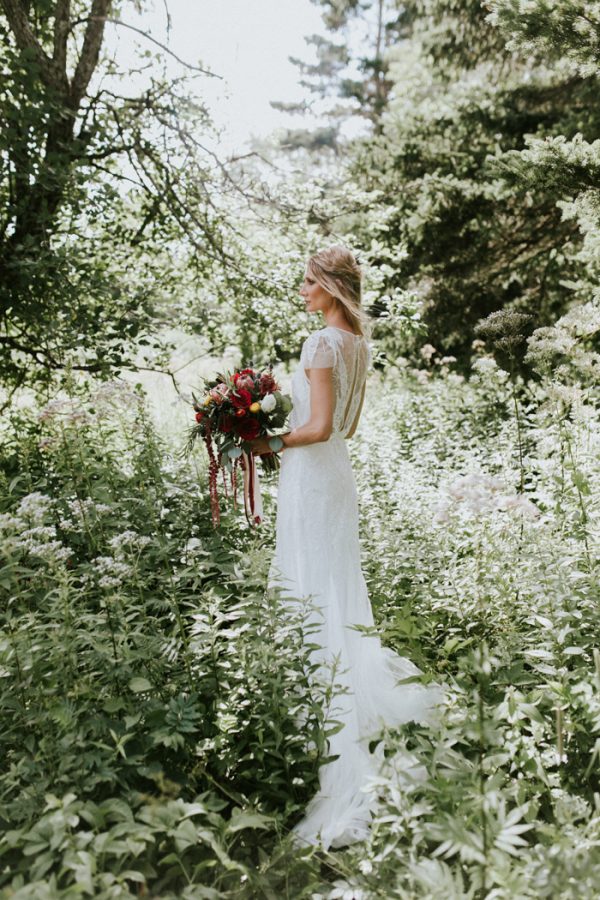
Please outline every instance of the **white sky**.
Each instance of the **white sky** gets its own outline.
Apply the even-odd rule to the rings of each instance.
[[[171,17],[171,32],[167,35],[167,16],[162,0],[155,0],[154,8],[138,16],[130,4],[124,4],[121,16],[123,22],[145,30],[187,62],[202,66],[223,76],[224,82],[209,77],[196,81],[200,95],[209,106],[216,125],[226,127],[221,146],[229,153],[245,150],[245,141],[252,135],[265,136],[275,129],[285,127],[301,127],[304,118],[281,113],[269,106],[270,99],[288,102],[301,101],[308,92],[298,84],[299,70],[287,59],[290,55],[309,61],[314,59],[314,50],[303,40],[306,35],[325,32],[319,11],[309,0],[166,0]],[[151,44],[124,27],[108,25],[105,48],[114,53],[121,68],[139,62],[139,47],[155,50]],[[179,69],[175,63],[172,72]]]

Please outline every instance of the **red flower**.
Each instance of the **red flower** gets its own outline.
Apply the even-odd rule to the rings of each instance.
[[[251,393],[247,390],[242,388],[237,391],[237,397],[235,394],[231,396],[231,401],[233,406],[237,408],[245,407],[244,408],[249,407],[252,402],[252,398]]]
[[[203,419],[204,415],[205,414],[201,411],[197,411],[195,417],[196,421],[199,422]]]
[[[237,424],[237,431],[240,437],[244,440],[251,440],[257,436],[261,426],[256,418],[247,417],[240,420]]]
[[[265,373],[260,377],[259,384],[259,390],[261,397],[278,389],[278,385],[273,377],[270,373]]]
[[[221,415],[219,422],[220,430],[225,433],[229,433],[232,431],[234,423],[234,417],[229,414],[225,413]]]
[[[235,410],[235,416],[239,418],[240,417],[245,417],[246,415],[246,409],[242,408],[239,408]]]

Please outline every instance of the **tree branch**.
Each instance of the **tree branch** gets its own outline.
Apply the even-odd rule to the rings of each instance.
[[[19,50],[29,50],[33,53],[39,65],[44,82],[50,86],[57,87],[56,83],[53,62],[44,51],[32,29],[24,7],[18,0],[0,0],[0,6],[7,19]]]
[[[86,365],[79,364],[75,365],[63,363],[53,357],[49,350],[45,348],[26,346],[16,339],[9,335],[0,335],[0,344],[11,349],[33,358],[39,364],[50,370],[60,370],[68,367],[74,369],[81,371],[96,372],[101,371],[105,365],[101,363]]]
[[[122,27],[132,31],[140,35],[158,47],[181,65],[190,70],[198,72],[202,74],[222,80],[223,76],[187,62],[177,55],[166,45],[159,41],[150,34],[142,29],[138,28],[119,19],[104,17],[103,22]],[[92,16],[77,20],[73,25],[89,22]]]
[[[118,25],[133,31],[139,34],[157,46],[177,61],[178,63],[191,70],[222,80],[222,76],[198,66],[189,63],[179,57],[167,46],[160,42],[147,32],[144,31],[117,19],[107,19],[111,24]]]
[[[70,0],[56,0],[53,41],[53,63],[56,70],[61,74],[62,78],[66,79],[67,55],[67,45],[70,28]]]
[[[105,24],[112,4],[112,0],[93,0],[91,12],[87,25],[81,52],[71,84],[69,101],[71,109],[77,110],[86,91],[90,80],[97,65],[103,38]]]

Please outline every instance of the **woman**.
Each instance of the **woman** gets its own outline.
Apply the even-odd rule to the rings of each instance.
[[[369,739],[383,727],[413,720],[424,721],[441,697],[439,688],[416,684],[398,685],[398,681],[420,673],[411,662],[382,646],[377,636],[367,636],[351,626],[374,626],[373,617],[360,559],[358,498],[346,442],[356,430],[362,407],[371,353],[368,341],[368,318],[361,305],[361,272],[353,254],[337,245],[310,257],[300,292],[309,313],[322,313],[327,325],[311,334],[302,346],[300,364],[292,376],[291,430],[284,435],[279,480],[275,551],[269,575],[269,586],[277,585],[285,598],[310,598],[315,606],[310,616],[311,642],[321,645],[315,656],[323,668],[336,662],[336,682],[347,690],[337,698],[335,719],[345,724],[329,741],[330,754],[339,757],[319,769],[320,787],[294,831],[300,841],[337,848],[366,838],[374,799],[364,789],[370,775],[377,775],[376,757],[368,751]],[[270,452],[268,438],[256,438],[252,443],[255,454]]]

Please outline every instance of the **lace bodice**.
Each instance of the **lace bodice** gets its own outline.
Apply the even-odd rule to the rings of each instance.
[[[338,433],[346,437],[351,430],[360,408],[367,376],[372,360],[371,349],[365,337],[333,326],[327,326],[314,332],[304,341],[301,352],[300,363],[292,378],[292,399],[294,404],[289,423],[291,429],[306,423],[310,417],[310,384],[305,369],[333,367],[334,396],[333,434]]]

